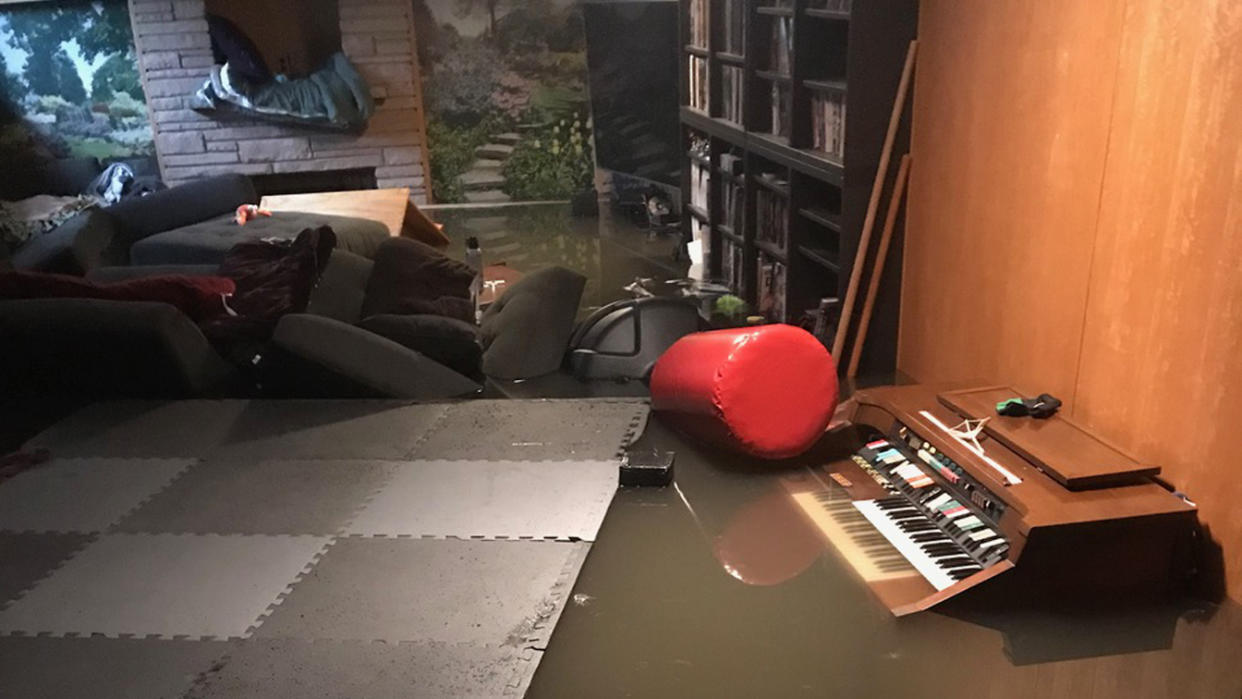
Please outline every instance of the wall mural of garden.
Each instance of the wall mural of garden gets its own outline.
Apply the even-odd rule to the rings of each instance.
[[[126,0],[104,0],[93,2],[55,2],[12,6],[0,12],[0,158],[9,163],[15,159],[93,156],[101,159],[151,156],[155,152],[133,46],[133,38]]]
[[[582,16],[574,0],[413,0],[427,113],[433,195],[436,203],[525,201],[567,199],[593,185],[594,171],[589,115],[585,37]]]

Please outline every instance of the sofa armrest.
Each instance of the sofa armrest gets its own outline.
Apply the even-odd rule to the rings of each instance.
[[[152,235],[197,223],[230,213],[243,204],[254,204],[258,202],[257,192],[248,176],[233,174],[202,179],[138,198],[123,201],[107,209],[107,213],[116,221],[117,234],[106,258],[113,264],[127,264],[129,248],[133,243]]]
[[[101,264],[102,257],[115,235],[115,228],[111,218],[97,209],[90,209],[75,216],[48,233],[40,236],[24,246],[10,259],[14,269],[35,272],[46,272],[82,276]]]
[[[38,299],[0,302],[0,363],[0,395],[19,395],[160,398],[182,398],[215,395],[230,388],[237,379],[236,372],[212,348],[190,319],[172,306],[164,303],[83,299]]]
[[[482,390],[480,385],[427,357],[371,332],[326,317],[292,313],[282,318],[275,331],[272,344],[276,355],[265,360],[265,380],[274,381],[283,392],[299,397],[379,397],[417,399],[437,399],[473,395]]]
[[[527,379],[552,373],[561,367],[573,332],[575,319],[586,281],[584,276],[562,267],[549,267],[529,275],[507,289],[501,297],[486,310],[481,321],[480,336],[484,349],[482,365],[484,374],[490,378],[510,380]]]

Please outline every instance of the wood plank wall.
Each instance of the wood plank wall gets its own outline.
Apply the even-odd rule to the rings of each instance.
[[[1235,466],[1242,423],[1242,6],[1231,0],[1067,0],[1033,3],[1022,0],[923,0],[921,11],[902,308],[899,368],[922,382],[972,379],[1002,382],[1067,398],[1067,412],[1143,460],[1164,465],[1166,476],[1200,503],[1202,517],[1223,547],[1230,594],[1242,600],[1242,467]]]

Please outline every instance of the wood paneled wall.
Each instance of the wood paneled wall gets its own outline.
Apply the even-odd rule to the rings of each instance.
[[[1231,0],[1103,0],[1030,3],[1024,0],[923,0],[921,12],[899,356],[899,368],[922,382],[982,379],[1065,397],[1068,413],[1143,460],[1164,465],[1166,477],[1201,504],[1201,516],[1224,547],[1230,594],[1242,600],[1242,468],[1236,465],[1242,413],[1242,6]]]

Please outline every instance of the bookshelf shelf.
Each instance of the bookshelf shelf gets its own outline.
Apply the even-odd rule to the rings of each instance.
[[[839,264],[834,261],[836,255],[830,251],[821,249],[817,249],[804,245],[799,245],[798,250],[801,255],[811,262],[835,274],[839,274],[841,269]]]
[[[788,84],[792,82],[791,76],[784,74],[771,71],[762,70],[754,72],[756,76],[767,81]]]
[[[755,8],[756,14],[777,17],[792,17],[794,13],[792,7],[766,6],[759,6]]]
[[[806,219],[821,226],[839,233],[842,231],[840,217],[839,215],[833,214],[824,209],[818,208],[803,208],[798,210],[799,214]]]
[[[724,282],[768,320],[796,323],[825,299],[844,297],[905,55],[917,27],[917,0],[681,0],[682,133],[686,152],[683,168],[683,232],[689,237],[706,237],[706,275]],[[896,328],[899,299],[894,295],[877,303],[861,366],[863,372],[887,372],[895,366]],[[885,266],[885,289],[900,284],[901,241],[899,236]],[[908,133],[903,127],[893,153],[908,149]],[[708,149],[698,148],[690,154],[692,140]]]
[[[807,16],[822,19],[837,21],[849,21],[850,15],[849,11],[818,8],[807,8],[803,11]]]
[[[724,225],[719,225],[715,228],[726,238],[736,244],[741,245],[745,244],[742,236],[736,234],[731,227]]]
[[[777,182],[765,177],[752,175],[748,180],[766,189],[774,192],[786,198],[790,197],[790,191],[788,183]]]
[[[787,263],[788,259],[785,251],[781,250],[779,246],[770,241],[762,240],[755,240],[756,247],[772,257],[783,263]]]
[[[847,92],[847,85],[845,81],[822,80],[808,80],[802,80],[802,84],[811,90],[844,94]]]

